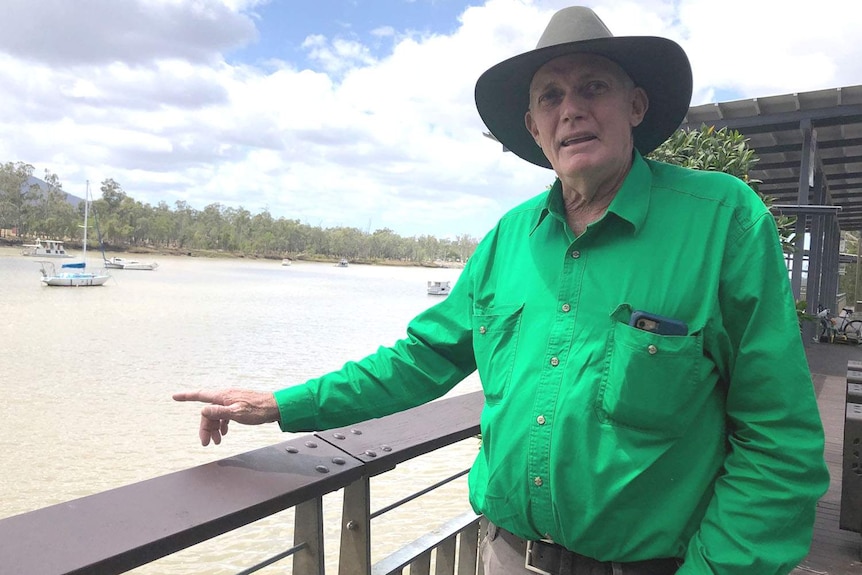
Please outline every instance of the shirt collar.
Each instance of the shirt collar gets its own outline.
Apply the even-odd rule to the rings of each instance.
[[[648,212],[652,182],[652,171],[637,149],[634,149],[632,166],[620,189],[608,207],[608,212],[613,214],[630,223],[636,232],[641,228]]]
[[[564,207],[562,197],[562,191],[560,178],[556,178],[546,195],[545,201],[533,226],[530,231],[531,236],[545,219],[549,215],[565,224],[566,220]]]
[[[652,173],[647,163],[636,148],[633,152],[633,159],[632,166],[621,187],[609,206],[607,211],[632,224],[635,232],[642,226],[647,214],[652,180]],[[531,235],[549,215],[562,222],[566,222],[565,208],[563,203],[561,182],[558,177],[548,192],[543,206],[530,233]]]

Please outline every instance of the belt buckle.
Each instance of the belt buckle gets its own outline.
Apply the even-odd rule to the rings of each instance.
[[[555,575],[550,572],[531,565],[531,558],[532,554],[533,546],[536,541],[528,540],[526,545],[525,560],[525,569],[531,572],[536,573],[540,575]]]

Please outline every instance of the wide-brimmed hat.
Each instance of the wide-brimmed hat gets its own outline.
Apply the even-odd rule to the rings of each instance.
[[[692,92],[692,75],[689,60],[681,47],[670,39],[648,36],[627,36],[615,37],[594,12],[586,7],[575,6],[563,9],[554,14],[534,50],[515,56],[494,66],[481,75],[476,84],[475,95],[478,112],[493,136],[516,155],[536,165],[551,168],[550,163],[525,126],[524,117],[529,105],[529,88],[535,72],[548,61],[567,54],[586,53],[603,56],[617,63],[648,95],[649,106],[643,122],[633,130],[635,147],[644,155],[655,149],[679,127],[689,108]]]

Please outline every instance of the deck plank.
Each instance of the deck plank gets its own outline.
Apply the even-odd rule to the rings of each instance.
[[[790,575],[862,575],[862,562],[859,555],[862,550],[862,534],[839,529],[843,459],[843,436],[846,394],[846,374],[848,361],[862,361],[862,347],[821,344],[805,346],[814,379],[817,398],[826,437],[825,457],[831,477],[830,486],[827,492],[818,503],[812,543],[809,554]]]

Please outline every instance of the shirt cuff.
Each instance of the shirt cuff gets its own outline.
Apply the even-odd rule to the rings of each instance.
[[[279,411],[279,426],[283,432],[318,431],[316,423],[317,409],[311,393],[306,385],[298,385],[273,392]]]

